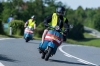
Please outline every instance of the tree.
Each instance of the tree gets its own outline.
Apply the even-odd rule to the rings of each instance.
[[[2,25],[2,20],[0,20],[0,34],[4,34],[3,23]]]
[[[85,10],[86,16],[84,23],[84,25],[89,27],[94,28],[94,23],[93,19],[95,14],[96,14],[95,9],[86,8]]]
[[[84,21],[86,17],[86,16],[85,12],[81,6],[79,6],[75,12],[75,14],[77,18],[79,23],[84,23]]]
[[[72,30],[71,28],[68,36],[68,37],[72,39],[80,40],[84,38],[83,32],[84,34],[84,28],[82,22],[83,24],[83,19],[81,14],[85,13],[84,12],[81,7],[79,9],[75,10],[75,11],[69,8],[67,10],[67,17],[69,21],[69,24],[70,22],[73,26]]]
[[[95,15],[93,20],[94,22],[94,28],[100,31],[100,13],[99,13]]]
[[[2,17],[3,22],[7,22],[7,19],[10,15],[12,11],[9,3],[5,2],[3,2],[3,6]]]
[[[3,7],[2,3],[0,1],[0,20],[2,18],[1,15],[2,15]]]

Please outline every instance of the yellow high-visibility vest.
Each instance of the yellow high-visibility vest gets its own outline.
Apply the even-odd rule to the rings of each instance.
[[[28,26],[32,27],[33,28],[34,28],[35,20],[33,22],[32,19],[29,19],[28,22]]]
[[[57,24],[58,18],[57,13],[53,13],[52,18],[51,26],[52,25],[54,28]],[[63,19],[64,17],[64,23],[66,19],[64,16]]]
[[[51,26],[52,25],[54,28],[57,24],[58,17],[56,13],[53,13],[52,18]]]

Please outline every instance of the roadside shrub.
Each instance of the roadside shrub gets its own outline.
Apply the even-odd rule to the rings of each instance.
[[[9,27],[12,27],[12,34],[15,35],[23,35],[24,31],[24,22],[21,20],[13,20],[9,23]]]
[[[37,27],[34,33],[35,36],[41,38],[43,33],[44,29],[43,23],[40,23]]]
[[[74,25],[72,29],[70,31],[68,37],[75,40],[79,40],[84,39],[84,34],[83,36],[84,30],[84,26],[82,24],[78,23],[79,24]]]

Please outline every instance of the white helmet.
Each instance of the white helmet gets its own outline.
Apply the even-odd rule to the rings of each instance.
[[[31,19],[35,18],[35,16],[34,14],[31,18],[33,18]]]

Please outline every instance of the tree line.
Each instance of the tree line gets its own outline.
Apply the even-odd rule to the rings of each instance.
[[[85,37],[83,36],[84,30],[84,28],[82,27],[87,26],[93,28],[94,28],[100,31],[100,8],[88,8],[84,9],[80,6],[75,10],[74,10],[69,7],[65,5],[60,1],[56,2],[56,0],[31,0],[27,1],[21,0],[8,0],[5,2],[0,2],[0,20],[2,20],[2,22],[7,22],[7,18],[12,14],[14,18],[14,19],[19,20],[23,20],[25,23],[32,15],[36,15],[37,26],[41,24],[46,16],[54,12],[56,12],[55,9],[56,11],[56,7],[60,6],[64,6],[66,9],[65,17],[67,17],[69,21],[69,23],[73,25],[74,27],[70,32],[72,33],[69,33],[73,35],[69,36],[70,37],[75,36],[73,37],[79,39]],[[78,38],[77,36],[78,34]]]

